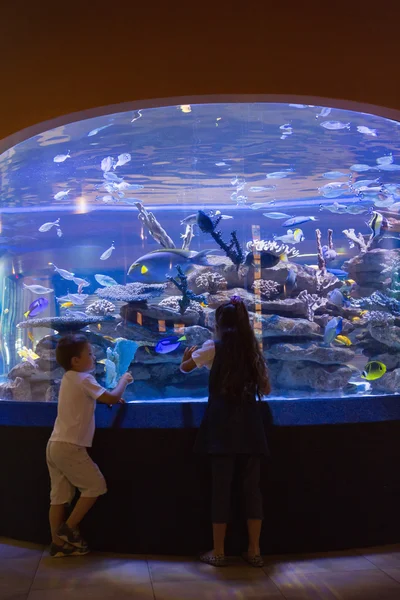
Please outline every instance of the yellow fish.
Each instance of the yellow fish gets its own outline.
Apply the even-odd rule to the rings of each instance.
[[[352,344],[351,340],[346,336],[344,335],[338,335],[335,339],[335,341],[342,345],[349,346],[353,345]]]
[[[144,348],[147,353],[150,354],[151,354],[149,349],[148,346],[145,346]]]
[[[207,304],[205,302],[201,302],[200,305],[202,308],[207,308]]]
[[[354,285],[356,283],[355,280],[351,279],[348,279],[345,281],[346,285]]]
[[[28,337],[31,342],[34,343],[34,338],[32,332],[28,332]]]
[[[60,308],[69,308],[75,305],[72,302],[68,301],[63,303],[60,306]]]
[[[39,357],[33,350],[29,349],[25,346],[23,346],[23,348],[17,352],[20,358],[22,358],[24,362],[25,361],[29,362],[34,365],[34,360],[38,359]]]
[[[356,317],[352,317],[351,320],[353,322],[358,322],[362,319],[358,316],[354,316]]]
[[[113,343],[116,343],[117,339],[115,338],[110,337],[110,336],[105,335],[103,336],[104,338],[105,339]]]
[[[361,317],[366,315],[366,313],[367,315],[369,311],[367,310],[362,310],[360,313],[360,315]]]
[[[104,365],[106,361],[106,359],[102,359],[97,361],[98,364],[102,364]]]
[[[100,332],[102,327],[101,324],[101,323],[99,323],[98,322],[97,327]]]
[[[373,381],[378,379],[382,377],[386,372],[387,368],[382,362],[378,361],[369,361],[366,365],[361,375],[362,378],[368,381]]]

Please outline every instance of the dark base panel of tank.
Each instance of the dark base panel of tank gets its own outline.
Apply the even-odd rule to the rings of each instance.
[[[364,415],[369,415],[370,422],[358,422],[359,407],[356,398],[353,405],[347,399],[329,412],[325,402],[284,402],[263,404],[272,458],[263,465],[262,485],[264,496],[265,517],[261,547],[264,554],[335,550],[398,542],[400,538],[398,511],[400,492],[400,421],[398,397],[363,398]],[[109,493],[100,499],[83,523],[82,531],[93,549],[132,553],[193,554],[212,547],[210,515],[210,476],[207,460],[193,454],[192,449],[198,424],[204,411],[204,403],[182,404],[139,404],[110,409],[100,406],[97,410],[97,429],[92,455],[107,479]],[[17,403],[5,402],[0,404],[0,499],[0,535],[47,544],[50,539],[48,524],[49,482],[45,458],[45,450],[56,408],[55,404]],[[236,485],[233,491],[232,516],[227,541],[227,552],[234,554],[246,549],[246,536],[240,491]],[[384,420],[389,413],[394,420]]]

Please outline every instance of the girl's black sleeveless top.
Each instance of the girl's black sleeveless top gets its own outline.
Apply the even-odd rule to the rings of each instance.
[[[220,376],[221,350],[220,344],[216,341],[215,348],[215,356],[209,378],[209,395],[207,408],[200,427],[194,448],[195,452],[214,454],[268,454],[268,449],[260,403],[256,399],[255,395],[247,397],[240,402],[231,400],[221,393],[221,380]]]

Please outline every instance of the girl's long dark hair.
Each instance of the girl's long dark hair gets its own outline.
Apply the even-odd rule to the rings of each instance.
[[[245,305],[239,297],[234,297],[229,301],[218,307],[216,311],[216,320],[215,333],[220,345],[220,368],[219,375],[222,393],[236,402],[255,395],[259,398],[270,393],[270,384],[266,364],[250,322],[249,314]]]

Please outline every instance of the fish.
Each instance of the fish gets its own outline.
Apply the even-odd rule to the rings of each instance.
[[[350,301],[346,299],[342,293],[337,289],[332,290],[328,295],[329,302],[334,305],[340,307],[346,307],[350,306]]]
[[[377,136],[377,130],[375,129],[370,128],[366,126],[357,126],[357,131],[365,135],[369,135],[375,137]]]
[[[343,325],[343,321],[342,317],[334,317],[329,321],[325,327],[324,334],[324,343],[328,345],[341,333]]]
[[[267,186],[254,186],[250,187],[250,191],[254,193],[256,193],[266,191],[272,191],[277,188],[276,187],[275,185],[271,185]]]
[[[62,237],[63,234],[61,228],[58,227],[56,232],[58,237]]]
[[[69,190],[61,191],[59,192],[54,195],[54,199],[56,200],[60,200],[68,196],[68,195],[71,190],[72,189],[67,189]]]
[[[30,305],[28,309],[24,314],[24,318],[34,317],[38,315],[44,311],[48,306],[49,302],[46,298],[42,297],[38,297],[40,298],[34,300]]]
[[[109,156],[101,160],[101,168],[104,173],[108,172],[113,167],[114,161],[112,157],[110,156]]]
[[[332,213],[340,214],[344,214],[347,210],[347,206],[342,204],[337,203],[339,202],[334,202],[334,203],[330,205],[326,205],[320,204],[320,208],[318,209],[321,211],[326,210]]]
[[[337,257],[337,252],[333,249],[335,248],[330,248],[326,245],[325,245],[323,246],[322,247],[322,254],[324,259],[326,263],[330,262],[336,259]]]
[[[379,177],[375,179],[367,179],[359,180],[351,185],[351,189],[359,190],[360,188],[370,186],[375,183],[379,183],[380,179]]]
[[[388,222],[386,218],[379,212],[373,211],[372,216],[370,220],[367,224],[373,232],[373,237],[381,235],[382,229],[388,229]]]
[[[350,129],[350,123],[345,123],[338,121],[325,121],[319,124],[327,130],[335,130]]]
[[[180,105],[179,107],[182,112],[188,114],[186,113],[190,113],[192,109],[191,110],[191,105]]]
[[[103,338],[113,343],[116,343],[117,339],[107,335],[103,335]]]
[[[108,171],[103,173],[103,176],[105,180],[117,183],[121,183],[123,182],[123,178],[116,175],[116,173],[110,172]]]
[[[298,108],[300,109],[307,108],[307,105],[299,104],[289,104],[290,107]]]
[[[271,268],[276,266],[280,261],[287,262],[287,257],[284,253],[280,255],[275,254],[265,250],[255,253],[250,251],[246,256],[244,265],[248,267],[253,267],[256,265],[255,254],[259,259],[261,268]]]
[[[353,204],[347,205],[346,210],[347,214],[362,214],[369,211],[372,208],[364,205],[366,204],[357,203],[359,204]]]
[[[34,342],[34,337],[32,333],[33,332],[28,331],[28,338],[33,344]]]
[[[82,278],[76,277],[75,276],[72,280],[78,287],[83,288],[90,286],[90,282]]]
[[[180,221],[180,224],[183,225],[193,225],[197,224],[197,212],[186,217]]]
[[[289,269],[284,285],[284,291],[285,295],[289,295],[295,288],[297,284],[296,282],[297,278],[297,272],[293,269]]]
[[[97,135],[99,132],[111,126],[112,125],[108,124],[94,129],[89,132],[87,136],[90,137]]]
[[[66,159],[71,158],[70,153],[70,151],[69,150],[67,154],[62,154],[56,155],[53,159],[54,162],[57,163],[63,163]]]
[[[336,335],[335,342],[336,342],[342,345],[349,346],[353,345],[352,344],[351,340],[346,336],[344,335],[338,335],[337,337]]]
[[[347,278],[348,274],[348,272],[341,269],[329,268],[325,269],[331,274],[340,279],[345,278]]]
[[[151,354],[150,351],[149,347],[147,346],[144,347],[144,348],[147,353],[150,354]]]
[[[65,302],[61,304],[60,303],[60,308],[70,308],[74,305],[73,302],[69,301],[67,301]]]
[[[101,331],[102,327],[101,323],[98,323],[97,326],[98,330]]]
[[[5,313],[3,314],[8,314],[9,313],[9,309],[7,308],[6,309],[5,308],[3,312]]]
[[[327,179],[334,179],[344,177],[346,176],[346,174],[339,171],[330,171],[326,172],[321,176]]]
[[[356,323],[357,322],[361,321],[361,318],[359,316],[355,316],[351,318],[351,321]]]
[[[180,337],[176,336],[172,336],[163,339],[158,342],[155,347],[155,352],[159,354],[167,354],[174,351],[174,350],[178,349],[182,341],[186,340],[186,336],[184,335]]]
[[[392,154],[388,154],[390,155],[385,155],[376,159],[377,164],[380,165],[385,165],[392,164],[394,159]]]
[[[219,167],[225,166],[228,166],[227,163],[223,162],[218,162],[214,164]]]
[[[55,292],[53,291],[55,290],[39,285],[28,285],[24,283],[23,282],[23,286],[26,290],[27,289],[33,293],[38,295],[43,294],[47,294]]]
[[[292,128],[290,124],[288,123],[289,124],[284,124],[279,127],[279,129],[286,132],[290,132],[289,135],[292,133]]]
[[[388,164],[382,164],[378,166],[378,169],[390,172],[395,171],[399,171],[400,169],[400,165],[392,163]]]
[[[95,274],[94,276],[96,281],[101,285],[105,287],[109,287],[112,286],[117,285],[117,283],[112,277],[105,275],[99,274]]]
[[[379,194],[382,192],[383,186],[362,186],[357,189],[357,194],[359,194],[363,196],[368,195],[374,196]]]
[[[275,212],[272,212],[268,213],[263,213],[263,217],[264,216],[271,219],[276,219],[291,218],[291,216],[285,213]]]
[[[296,244],[301,242],[305,240],[305,238],[301,229],[298,228],[294,230],[294,231],[290,229],[287,230],[287,234],[285,234],[281,236],[274,236],[274,239],[286,244]]]
[[[222,212],[218,210],[211,216],[217,216],[222,220],[226,220],[233,219],[233,216],[229,215],[225,215],[220,213]]]
[[[349,186],[348,183],[342,182],[331,182],[318,188],[318,192],[322,195],[327,198],[336,198],[341,196],[349,190]]]
[[[48,264],[49,266],[53,266],[55,271],[63,278],[67,280],[73,280],[75,276],[75,274],[64,269],[61,269],[57,267],[54,263],[50,262]]]
[[[70,302],[74,305],[83,305],[85,301],[88,296],[88,294],[72,294],[68,293],[68,294],[61,297],[57,298],[57,301],[62,303],[66,302]]]
[[[296,227],[301,224],[305,223],[309,221],[315,221],[319,220],[316,217],[312,216],[299,216],[297,217],[293,217],[289,219],[282,224],[283,227]]]
[[[60,222],[60,218],[59,218],[54,222],[47,222],[40,226],[38,230],[40,232],[45,232],[49,231],[52,227],[58,227]]]
[[[145,187],[144,186],[140,184],[130,183],[126,182],[128,181],[122,181],[119,183],[114,183],[112,186],[120,191],[135,190],[143,189]]]
[[[108,195],[100,195],[96,196],[96,201],[101,201],[107,204],[111,203],[117,200],[110,194],[106,194]]]
[[[330,114],[332,109],[327,107],[322,107],[320,113],[319,112],[316,116],[316,119],[318,119],[318,117],[326,117]]]
[[[100,260],[107,260],[111,255],[113,251],[114,250],[115,250],[114,242],[112,242],[112,244],[110,248],[108,248],[105,252],[104,251],[100,257]]]
[[[385,374],[387,369],[385,364],[379,361],[369,361],[366,365],[361,375],[362,378],[368,381],[372,381],[376,380],[380,378]]]
[[[87,318],[87,314],[85,312],[79,311],[72,311],[68,309],[66,309],[64,317],[65,316],[70,318],[81,319],[85,319]]]
[[[131,154],[127,153],[123,153],[118,156],[118,160],[113,165],[114,170],[118,167],[126,164],[131,161]]]
[[[186,250],[174,249],[159,249],[148,253],[140,257],[129,267],[128,274],[137,281],[146,281],[154,283],[164,283],[166,280],[166,275],[175,274],[177,265],[180,265],[184,273],[193,269],[194,265],[202,265],[211,266],[206,259],[207,254],[211,252],[210,250],[204,250],[198,253]]]
[[[274,200],[264,203],[255,203],[251,204],[250,208],[253,210],[258,210],[267,208],[270,206],[271,206],[275,205],[275,201]]]
[[[205,233],[211,233],[214,231],[215,227],[214,223],[210,217],[203,211],[199,210],[197,214],[197,218],[196,220],[197,224],[202,232]]]
[[[286,171],[280,171],[267,174],[266,177],[269,179],[280,179],[285,178],[294,170],[290,170]]]
[[[351,170],[358,172],[364,172],[372,169],[373,167],[368,166],[370,165],[362,164],[355,164],[351,166],[350,169]]]
[[[36,366],[35,360],[39,359],[40,358],[32,349],[28,349],[25,345],[23,348],[17,351],[17,353],[22,360],[28,362],[34,366]]]

